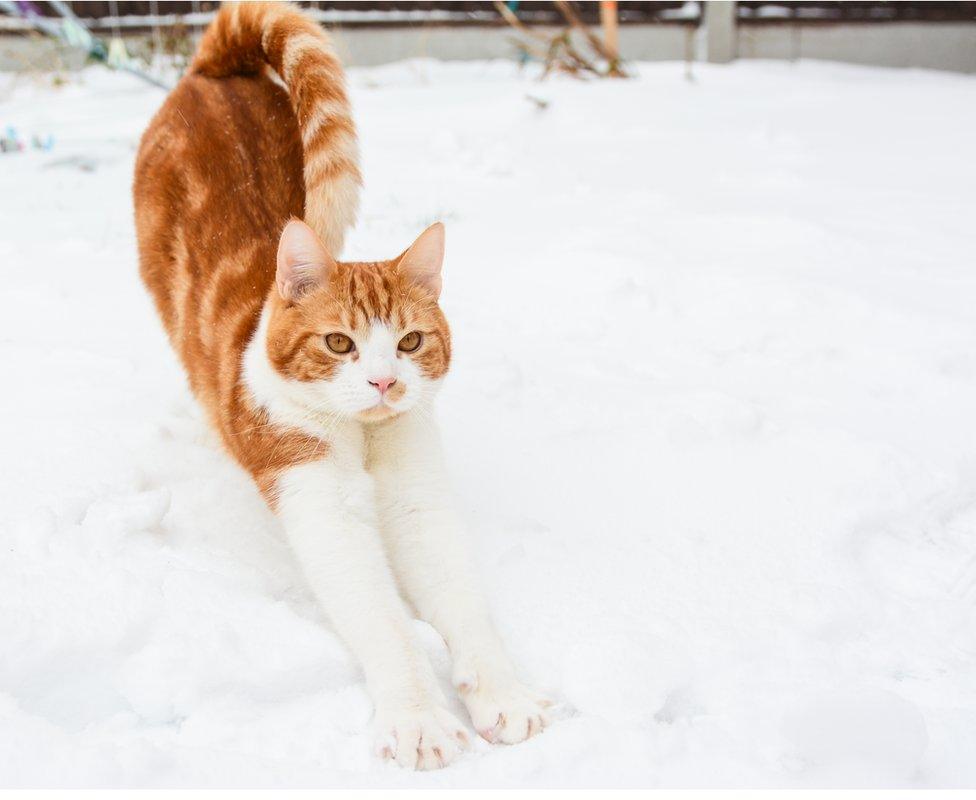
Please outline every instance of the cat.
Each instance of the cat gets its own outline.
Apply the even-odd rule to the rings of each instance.
[[[453,657],[452,680],[479,734],[490,742],[517,743],[539,733],[549,723],[548,700],[522,684],[500,640],[460,538],[430,404],[451,362],[450,328],[438,303],[445,243],[444,226],[434,223],[395,259],[375,262],[339,262],[344,236],[356,217],[360,185],[356,136],[341,66],[327,35],[316,23],[286,3],[223,5],[204,35],[190,69],[170,94],[143,134],[136,163],[133,191],[141,274],[196,395],[229,453],[247,470],[278,518],[316,598],[362,667],[374,705],[376,753],[403,766],[424,769],[446,766],[471,744],[465,726],[449,711],[428,658],[412,637],[407,603],[442,634]]]

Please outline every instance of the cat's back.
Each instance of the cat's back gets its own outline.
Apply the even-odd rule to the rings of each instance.
[[[154,297],[171,339],[177,344],[187,336],[186,326],[201,315],[204,288],[218,281],[217,274],[231,266],[231,273],[223,278],[223,301],[233,299],[258,309],[273,279],[274,253],[278,232],[290,216],[301,216],[304,202],[301,141],[286,91],[263,75],[220,78],[191,74],[183,78],[168,97],[143,135],[136,162],[134,196],[142,276]]]
[[[245,215],[242,224],[256,221],[248,218],[249,211],[265,212],[285,203],[304,202],[302,147],[295,118],[286,90],[264,75],[232,76],[217,78],[191,73],[182,78],[166,99],[143,134],[137,156],[134,181],[134,198],[137,209],[167,199],[179,207],[181,198],[172,191],[183,190],[190,211],[205,211],[208,198],[216,201],[237,215]]]

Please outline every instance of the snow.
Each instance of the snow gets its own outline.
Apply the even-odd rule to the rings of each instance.
[[[449,226],[445,305],[455,333],[456,357],[439,410],[461,505],[500,627],[526,679],[559,699],[558,720],[542,736],[513,748],[479,745],[448,771],[414,776],[369,756],[370,705],[360,673],[319,615],[272,518],[244,473],[222,454],[188,391],[137,275],[129,185],[137,140],[162,94],[132,77],[90,68],[56,89],[48,76],[0,78],[0,128],[56,135],[55,149],[0,156],[0,258],[4,264],[0,436],[0,783],[6,786],[832,786],[972,786],[976,778],[976,539],[976,276],[974,265],[976,78],[812,63],[749,62],[720,67],[644,64],[633,82],[535,81],[507,64],[415,61],[351,73],[367,179],[364,210],[346,256],[390,257],[435,218]],[[437,634],[418,621],[416,628],[446,685],[449,659]]]

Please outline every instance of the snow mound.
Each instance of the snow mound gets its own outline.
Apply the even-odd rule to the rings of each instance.
[[[972,219],[976,218],[976,78],[819,64],[744,63],[696,69],[691,83],[679,64],[641,65],[633,82],[536,82],[510,65],[416,61],[350,75],[364,153],[365,206],[346,256],[372,259],[400,252],[428,223],[441,218],[448,228],[445,305],[454,329],[456,358],[440,403],[448,456],[498,624],[529,681],[561,702],[554,727],[521,747],[493,747],[483,742],[446,772],[411,776],[371,759],[369,747],[370,704],[359,672],[318,612],[270,514],[246,476],[222,454],[190,395],[137,275],[129,186],[136,143],[162,95],[132,78],[92,68],[56,89],[48,79],[0,76],[0,128],[54,136],[53,150],[0,155],[0,256],[6,266],[0,348],[4,378],[0,419],[0,784],[7,786],[583,786],[972,786],[976,779],[976,627],[976,372]],[[435,631],[418,622],[415,630],[447,685],[449,656]]]

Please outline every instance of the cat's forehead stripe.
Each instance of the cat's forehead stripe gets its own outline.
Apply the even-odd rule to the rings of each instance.
[[[345,288],[348,294],[347,303],[353,314],[354,321],[359,325],[368,324],[369,320],[377,318],[387,321],[392,321],[395,305],[396,289],[392,276],[379,264],[359,264],[349,267]]]

